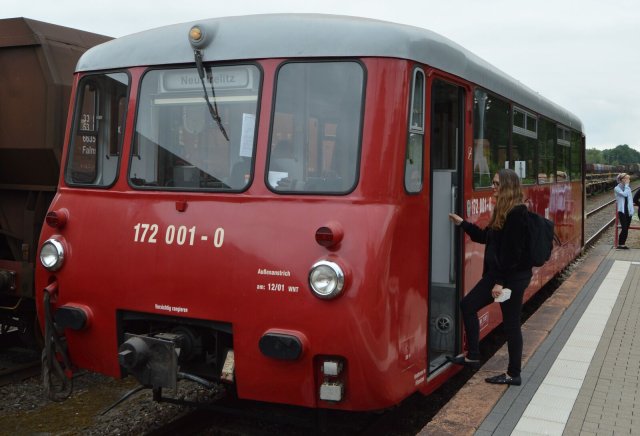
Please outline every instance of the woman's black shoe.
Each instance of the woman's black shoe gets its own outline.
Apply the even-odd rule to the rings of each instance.
[[[504,373],[493,377],[486,378],[485,380],[487,383],[498,384],[505,384],[518,386],[521,385],[521,377],[519,376],[512,377]]]
[[[447,356],[447,360],[450,362],[455,364],[473,368],[476,369],[480,368],[481,364],[480,360],[470,360],[463,356]]]

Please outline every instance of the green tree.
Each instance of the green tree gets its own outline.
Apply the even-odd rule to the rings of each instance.
[[[604,160],[599,163],[603,163],[613,165],[621,165],[635,163],[640,163],[640,152],[633,149],[626,144],[622,144],[624,145],[619,145],[613,149],[605,150],[602,151],[602,159]]]
[[[597,163],[604,163],[603,152],[600,150],[593,148],[591,149],[586,149],[586,163],[592,164]]]

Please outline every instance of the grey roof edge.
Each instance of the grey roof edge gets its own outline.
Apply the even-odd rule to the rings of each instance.
[[[582,122],[575,115],[544,97],[454,42],[432,31],[412,26],[371,19],[336,15],[312,14],[264,14],[206,19],[156,28],[115,39],[87,51],[79,60],[76,71],[105,70],[138,66],[194,63],[193,52],[188,40],[188,32],[193,25],[198,24],[205,30],[208,45],[202,49],[204,61],[227,61],[275,58],[358,57],[384,57],[408,59],[442,70],[476,84],[529,109],[579,131],[583,130]]]

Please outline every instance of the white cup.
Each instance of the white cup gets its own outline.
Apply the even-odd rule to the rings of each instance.
[[[501,295],[495,298],[494,301],[500,303],[505,301],[509,299],[511,295],[511,289],[507,288],[503,288],[502,291]]]

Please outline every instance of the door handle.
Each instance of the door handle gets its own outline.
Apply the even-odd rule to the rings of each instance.
[[[455,236],[455,225],[452,221],[451,223],[450,229],[451,233],[450,238],[451,247],[450,256],[451,254],[450,265],[450,272],[449,270],[450,278],[450,283],[455,283],[456,279],[455,274],[455,258],[456,260],[455,251],[456,246],[455,241],[456,240]],[[457,188],[454,184],[451,187],[451,204],[450,208],[452,213],[456,213],[457,195]]]

